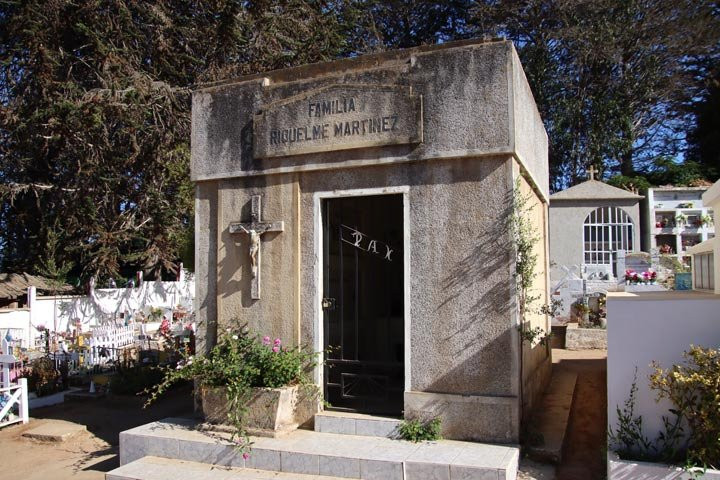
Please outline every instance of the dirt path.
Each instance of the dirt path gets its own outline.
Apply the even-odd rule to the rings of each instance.
[[[13,426],[0,430],[0,463],[3,467],[2,479],[13,480],[64,480],[68,479],[93,480],[104,480],[104,473],[118,467],[118,433],[124,430],[170,416],[186,416],[192,414],[192,400],[189,388],[172,391],[154,406],[143,410],[140,398],[119,396],[88,402],[72,402],[31,411],[32,419],[28,425]],[[22,433],[54,419],[65,420],[87,426],[88,432],[80,434],[63,443],[43,443],[23,438]]]
[[[606,351],[581,351],[553,350],[554,368],[576,372],[578,375],[574,399],[562,463],[557,467],[557,480],[597,480],[604,479],[606,475],[606,426],[607,422],[606,397]]]

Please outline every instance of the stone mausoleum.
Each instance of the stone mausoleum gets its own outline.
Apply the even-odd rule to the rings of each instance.
[[[514,47],[508,41],[471,41],[390,52],[270,72],[202,86],[194,92],[192,111],[192,179],[196,184],[196,273],[199,352],[208,351],[222,330],[248,324],[255,332],[329,352],[313,376],[332,409],[376,415],[441,417],[445,438],[517,443],[522,420],[549,378],[551,361],[546,345],[521,340],[519,327],[549,329],[547,317],[529,313],[524,322],[519,319],[515,275],[515,247],[508,224],[515,194],[529,198],[527,217],[536,226],[538,267],[532,288],[542,304],[547,302],[547,218],[548,184],[547,137]]]

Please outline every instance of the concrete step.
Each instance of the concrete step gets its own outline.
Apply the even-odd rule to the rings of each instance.
[[[61,420],[49,420],[36,427],[26,431],[21,436],[44,442],[64,442],[83,432],[87,431],[87,426]]]
[[[245,468],[221,467],[208,464],[150,456],[147,456],[108,472],[105,476],[105,480],[165,480],[169,479],[180,480],[311,480],[318,478],[311,475],[295,474]],[[324,477],[324,480],[345,480],[340,477]]]
[[[528,444],[527,453],[530,458],[537,461],[557,464],[561,462],[563,449],[567,433],[577,380],[577,373],[562,371],[554,371],[550,382],[537,408],[534,408],[534,413],[528,429]]]
[[[394,438],[397,437],[399,425],[402,421],[396,418],[332,411],[325,411],[315,415],[315,431],[319,432],[351,435]]]
[[[222,466],[263,470],[278,472],[373,480],[424,480],[428,479],[461,480],[478,478],[497,480],[516,480],[519,450],[516,446],[482,444],[445,440],[434,442],[413,443],[395,439],[299,430],[277,438],[251,437],[253,444],[249,459],[244,460],[230,442],[227,434],[196,430],[197,423],[192,420],[171,418],[134,428],[120,434],[120,462],[122,467],[147,456],[152,456]]]

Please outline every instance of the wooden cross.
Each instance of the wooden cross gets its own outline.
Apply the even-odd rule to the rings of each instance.
[[[231,223],[229,227],[229,233],[241,233],[248,234],[249,238],[249,254],[251,262],[251,270],[252,274],[251,287],[251,298],[255,300],[260,298],[261,252],[261,236],[266,233],[271,232],[284,232],[284,221],[270,222],[263,222],[261,219],[261,195],[253,195],[251,198],[251,217],[250,222],[239,222]]]
[[[587,172],[590,180],[595,180],[595,173],[599,173],[599,171],[595,169],[594,165],[591,165]]]

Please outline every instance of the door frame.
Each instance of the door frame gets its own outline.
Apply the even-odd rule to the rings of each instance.
[[[409,230],[410,215],[409,198],[410,186],[395,186],[389,187],[326,191],[317,192],[313,193],[314,237],[314,254],[315,258],[314,267],[315,296],[314,303],[315,307],[313,331],[314,339],[313,349],[317,352],[324,351],[324,312],[322,306],[322,301],[324,290],[324,253],[323,248],[324,242],[322,206],[323,200],[336,198],[402,194],[403,203],[403,289],[404,295],[403,304],[404,338],[404,391],[411,391],[411,353],[410,334],[411,330],[410,299],[410,237]],[[314,379],[319,388],[324,392],[324,370],[323,365],[317,365],[314,370]]]

